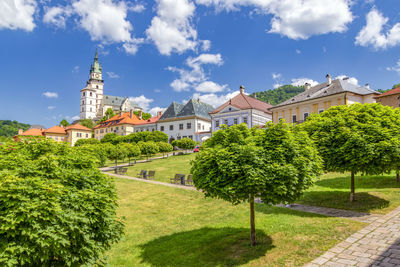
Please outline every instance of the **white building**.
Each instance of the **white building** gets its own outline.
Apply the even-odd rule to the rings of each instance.
[[[160,111],[156,114],[158,115],[150,118],[151,119],[144,120],[134,126],[134,131],[137,132],[149,131],[152,132],[157,130],[157,122],[160,118],[162,116],[162,112]]]
[[[274,107],[269,104],[251,97],[244,93],[244,87],[240,85],[240,92],[239,94],[211,112],[210,113],[212,120],[212,132],[219,130],[220,126],[223,124],[230,126],[237,124],[245,123],[250,128],[258,125],[263,126],[269,121],[272,121],[272,112],[268,109]]]
[[[81,90],[80,109],[80,119],[92,119],[97,120],[102,118],[105,114],[105,113],[109,107],[115,112],[127,112],[131,110],[141,110],[141,108],[135,103],[130,100],[126,97],[122,97],[106,95],[103,94],[104,82],[102,78],[102,67],[98,59],[98,54],[96,50],[94,61],[90,69],[90,77],[87,82],[86,87]]]
[[[214,108],[210,105],[199,101],[191,99],[185,105],[174,102],[170,105],[157,122],[157,130],[164,132],[169,136],[169,141],[178,140],[186,137],[196,141],[203,141],[209,137],[211,133],[211,119],[209,114]]]

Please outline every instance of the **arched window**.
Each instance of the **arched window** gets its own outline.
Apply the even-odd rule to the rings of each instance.
[[[84,112],[84,108],[82,106],[82,112]]]
[[[83,92],[83,96],[85,96],[85,92]]]
[[[96,86],[97,90],[99,87],[97,84]]]
[[[84,101],[82,99],[82,105],[84,105]]]
[[[92,96],[92,92],[90,92],[90,96]]]
[[[90,108],[90,112],[92,112],[92,108]]]

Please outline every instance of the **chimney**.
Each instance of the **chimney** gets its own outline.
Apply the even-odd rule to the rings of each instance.
[[[109,118],[109,114],[107,114],[107,121]]]
[[[130,118],[133,118],[133,115],[134,113],[132,108],[130,111]]]
[[[245,89],[245,88],[242,84],[240,87],[240,93],[243,94]]]
[[[142,110],[140,110],[139,113],[139,118],[141,121],[142,117]]]
[[[199,99],[198,97],[197,102],[200,103],[200,98]]]
[[[370,87],[369,83],[366,83],[365,86],[367,89],[370,89]]]
[[[327,84],[330,85],[331,85],[332,81],[332,78],[330,74],[327,74],[326,76],[327,80]]]
[[[162,111],[158,111],[157,114],[157,116],[161,116],[162,115]]]
[[[309,83],[305,83],[305,90],[309,90],[311,88],[311,84]]]
[[[18,135],[21,135],[23,132],[23,130],[21,129],[18,130]]]

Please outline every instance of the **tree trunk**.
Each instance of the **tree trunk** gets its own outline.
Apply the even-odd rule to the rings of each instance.
[[[117,174],[117,159],[115,159],[115,174]]]
[[[354,179],[355,179],[354,177],[355,175],[353,170],[351,173],[351,189],[350,198],[350,202],[353,202],[355,198],[355,183]]]
[[[130,166],[130,157],[128,157],[128,166]]]
[[[256,245],[256,241],[255,224],[255,220],[254,203],[254,197],[252,197],[250,201],[250,217],[251,235],[251,246],[255,246]]]
[[[400,182],[400,175],[398,170],[396,173],[396,182]]]

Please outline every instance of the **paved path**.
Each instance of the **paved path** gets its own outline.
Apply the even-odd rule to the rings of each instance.
[[[115,168],[115,164],[114,166],[111,166],[99,168],[99,170],[104,172],[108,171],[112,171],[113,170],[117,167],[117,168],[121,167],[134,166],[132,161],[130,166],[129,163],[126,163],[118,165]],[[175,155],[172,153],[168,154],[167,154],[164,156],[157,157],[151,158],[148,160],[137,160],[136,163],[144,163],[153,160],[164,158]]]
[[[278,205],[276,206],[288,208],[295,210],[303,211],[313,213],[319,214],[327,216],[344,218],[366,223],[371,223],[382,217],[382,215],[366,213],[353,211],[344,210],[322,207],[305,205],[297,204],[293,204],[288,206],[284,205]]]
[[[309,267],[330,266],[340,267],[344,266],[373,267],[378,266],[389,267],[400,266],[400,206],[398,208],[376,220],[351,236],[305,266]]]

